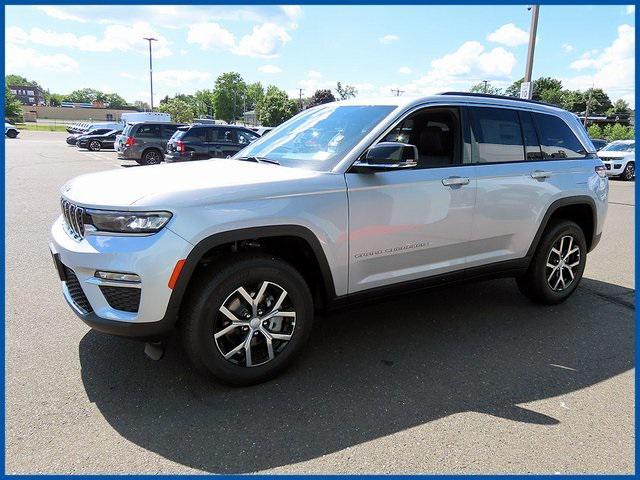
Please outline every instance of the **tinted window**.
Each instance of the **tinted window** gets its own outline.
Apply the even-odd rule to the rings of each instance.
[[[519,115],[521,121],[523,136],[524,134],[525,148],[526,156],[527,160],[534,160],[543,159],[535,127],[530,113],[521,111],[520,110]]]
[[[140,125],[135,135],[135,136],[140,137],[146,138],[155,137],[160,137],[161,133],[160,125],[154,124],[144,124]]]
[[[561,118],[552,115],[533,113],[539,135],[543,158],[582,158],[586,153],[584,148],[567,124]]]
[[[232,129],[226,128],[210,128],[208,134],[211,142],[222,143],[232,143],[235,141]]]
[[[243,145],[249,144],[259,136],[255,134],[247,131],[238,130],[240,131],[237,131],[237,143]]]
[[[206,129],[202,128],[191,128],[183,135],[183,139],[192,141],[205,142],[206,140]]]
[[[502,162],[522,161],[524,156],[522,134],[517,112],[513,110],[490,108],[472,108],[472,114],[474,119],[473,126],[473,131],[476,143],[474,150],[474,161],[481,163]]]
[[[175,133],[179,126],[175,125],[164,125],[163,128],[163,137],[165,138],[169,138]]]

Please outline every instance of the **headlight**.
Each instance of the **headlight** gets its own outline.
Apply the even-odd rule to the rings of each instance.
[[[172,215],[170,212],[163,211],[155,212],[120,212],[89,209],[85,211],[85,224],[93,225],[97,231],[120,233],[155,233],[162,229],[170,219]]]

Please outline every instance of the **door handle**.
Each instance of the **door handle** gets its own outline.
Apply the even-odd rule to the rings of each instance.
[[[535,170],[530,174],[533,179],[541,180],[545,180],[551,176],[551,172],[547,171],[539,170]]]
[[[444,186],[448,186],[452,187],[465,185],[469,184],[470,181],[468,177],[464,177],[452,176],[441,180]]]

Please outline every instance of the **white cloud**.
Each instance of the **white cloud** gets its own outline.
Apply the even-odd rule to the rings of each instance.
[[[568,43],[566,43],[561,46],[562,50],[566,53],[570,53],[574,51],[574,46]]]
[[[387,44],[397,41],[401,38],[398,35],[388,34],[384,36],[379,38],[380,43]]]
[[[28,43],[50,47],[70,48],[88,52],[135,51],[146,54],[148,50],[148,44],[142,37],[155,37],[158,41],[153,44],[154,58],[169,57],[172,53],[168,46],[168,42],[165,37],[156,32],[148,23],[140,22],[129,25],[110,25],[106,27],[102,39],[92,35],[78,36],[72,33],[62,33],[44,30],[36,26],[28,32],[18,27],[10,27],[7,31],[6,42],[23,44]]]
[[[66,6],[64,9],[59,7],[53,6],[37,6],[36,8],[51,17],[61,20],[67,20],[79,22],[84,23],[86,20],[78,16],[68,13]]]
[[[263,58],[271,58],[277,56],[280,50],[291,38],[284,28],[274,23],[266,23],[259,26],[255,26],[251,34],[246,35],[242,38],[233,52],[240,55]]]
[[[48,70],[59,72],[70,72],[79,70],[79,63],[72,58],[64,54],[45,55],[32,48],[24,48],[10,43],[6,45],[5,70],[9,72],[22,71],[29,69]]]
[[[282,72],[281,68],[277,66],[273,65],[263,65],[258,68],[258,71],[268,74],[274,74]]]
[[[301,7],[296,5],[284,5],[280,6],[280,8],[285,14],[288,18],[292,20],[296,20],[300,18],[301,17],[303,12]]]
[[[509,23],[502,26],[487,36],[487,40],[505,45],[511,47],[513,47],[528,43],[529,38],[529,34],[512,23]]]
[[[230,32],[216,23],[199,23],[190,26],[187,36],[187,42],[191,44],[198,44],[203,50],[216,49],[230,49],[234,47],[236,41],[234,35]]]
[[[162,71],[154,72],[154,81],[161,85],[164,85],[168,87],[179,87],[195,83],[207,81],[211,78],[211,74],[208,72],[193,70],[164,70]]]
[[[629,14],[634,14],[635,12],[635,5],[628,5],[626,8],[626,13]]]
[[[572,77],[562,79],[564,87],[571,89],[587,89],[592,87],[601,88],[607,92],[612,99],[625,98],[633,107],[635,103],[634,98],[635,86],[634,82],[635,58],[635,27],[627,24],[618,26],[618,36],[611,44],[601,52],[595,51],[588,51],[570,65],[571,69],[582,70],[591,70],[591,72]]]
[[[322,77],[322,74],[319,72],[315,70],[310,70],[308,73],[308,77],[313,78],[318,78]]]
[[[398,73],[407,75],[412,73],[412,70],[408,67],[404,66],[399,68]]]
[[[135,75],[131,74],[127,72],[120,72],[119,76],[123,78],[130,79],[136,79],[139,78]]]

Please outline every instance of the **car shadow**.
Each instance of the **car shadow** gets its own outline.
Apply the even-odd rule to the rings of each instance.
[[[319,318],[307,351],[291,369],[271,382],[247,388],[231,388],[216,384],[192,371],[181,348],[169,348],[165,358],[157,363],[144,357],[139,342],[88,332],[79,344],[82,378],[88,396],[116,431],[134,443],[180,464],[210,472],[225,473],[251,472],[301,462],[461,412],[473,411],[518,422],[554,426],[558,419],[517,405],[564,394],[601,382],[634,367],[634,317],[633,290],[586,279],[574,296],[562,305],[547,308],[531,304],[518,293],[512,280],[507,279],[433,290],[348,309]],[[176,347],[177,339],[172,337],[169,347]]]

